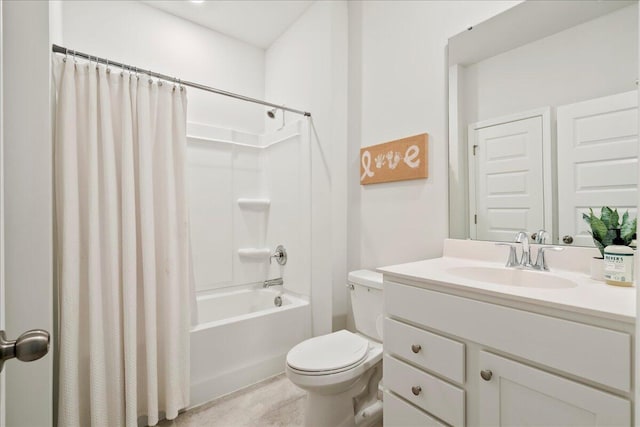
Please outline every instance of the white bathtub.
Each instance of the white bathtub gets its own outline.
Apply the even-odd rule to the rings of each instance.
[[[197,297],[198,315],[198,325],[191,330],[191,407],[196,406],[284,371],[286,354],[296,344],[310,337],[310,306],[308,301],[282,291],[278,287],[269,289],[257,288],[245,288]],[[282,306],[277,307],[273,301],[278,295],[282,298]]]

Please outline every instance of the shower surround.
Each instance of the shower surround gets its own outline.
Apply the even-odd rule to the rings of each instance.
[[[194,285],[197,302],[191,335],[191,406],[195,406],[282,372],[287,351],[294,345],[311,336],[310,283],[310,189],[309,124],[305,118],[291,123],[274,132],[263,135],[194,124],[188,124],[187,169]],[[270,256],[281,243],[287,249],[288,261],[284,266],[270,260]],[[265,280],[283,277],[284,285],[263,289],[262,284]],[[276,307],[274,299],[281,296],[282,306]]]

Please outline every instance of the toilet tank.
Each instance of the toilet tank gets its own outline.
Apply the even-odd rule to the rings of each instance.
[[[348,278],[348,284],[350,291],[351,306],[353,311],[355,327],[357,331],[376,341],[382,342],[383,336],[382,332],[383,318],[383,286],[382,274],[369,270],[357,270],[349,273]]]

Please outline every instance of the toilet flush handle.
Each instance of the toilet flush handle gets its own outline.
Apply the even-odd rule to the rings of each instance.
[[[418,353],[421,351],[421,345],[417,344],[413,344],[411,347],[412,352],[417,354]]]

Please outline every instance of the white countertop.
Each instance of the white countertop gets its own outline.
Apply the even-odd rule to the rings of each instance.
[[[579,313],[631,323],[635,323],[636,313],[636,287],[622,287],[612,286],[600,281],[592,280],[584,270],[584,262],[565,263],[574,271],[562,269],[549,258],[549,264],[552,272],[531,272],[540,275],[542,281],[545,275],[549,274],[568,279],[576,283],[576,287],[555,289],[523,287],[497,284],[461,277],[451,272],[451,268],[465,266],[480,266],[496,268],[504,268],[507,252],[503,249],[493,249],[495,245],[489,242],[462,243],[466,241],[446,239],[444,257],[378,268],[387,281],[395,278],[408,279],[419,284],[423,282],[481,294]],[[505,258],[500,261],[493,261],[492,251]],[[573,253],[583,257],[584,248],[567,248],[578,250]],[[481,259],[473,259],[472,252],[478,252]],[[572,254],[562,253],[563,262]]]

